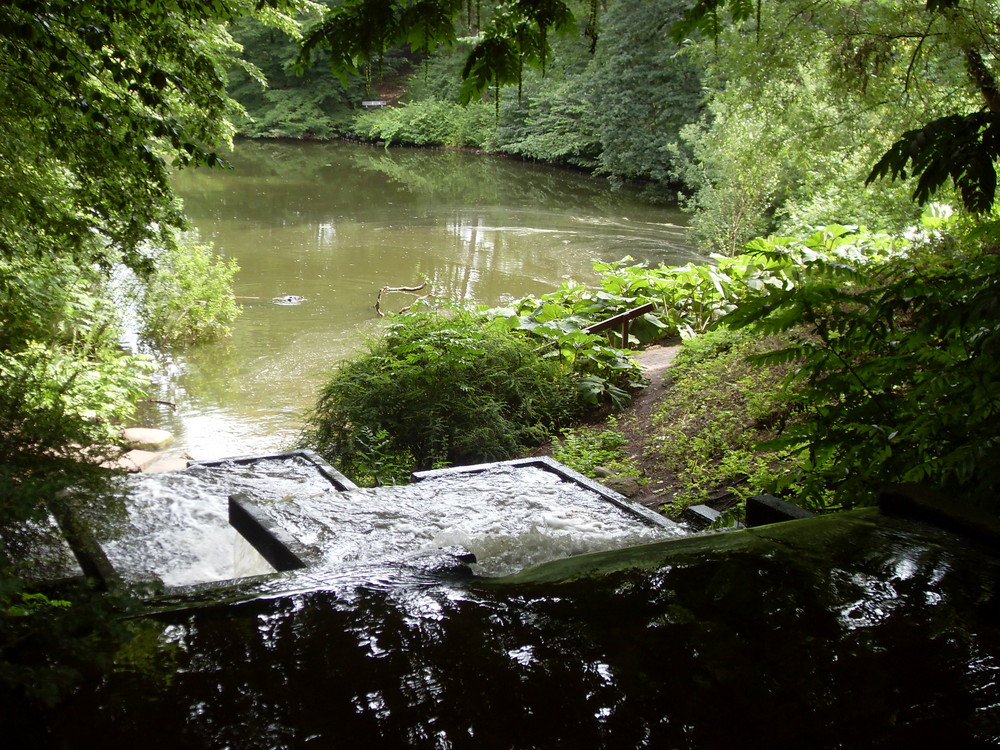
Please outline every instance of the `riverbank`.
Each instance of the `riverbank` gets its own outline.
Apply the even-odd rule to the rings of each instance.
[[[789,452],[762,447],[797,418],[783,390],[786,367],[751,363],[747,358],[777,343],[772,337],[754,339],[723,331],[682,342],[675,338],[633,353],[648,382],[622,411],[608,411],[538,450],[606,483],[645,506],[676,518],[688,505],[705,504],[718,511],[728,511],[749,496],[760,492],[789,468],[793,459]],[[610,465],[612,477],[601,477],[606,468],[600,462]]]
[[[662,434],[652,423],[653,417],[671,396],[671,390],[668,371],[681,349],[680,342],[674,339],[662,344],[655,344],[634,353],[633,357],[642,369],[644,377],[649,381],[647,386],[636,392],[627,407],[620,411],[605,411],[599,420],[587,424],[582,428],[596,432],[612,429],[625,438],[619,452],[631,459],[639,470],[638,476],[624,478],[635,479],[635,494],[631,494],[631,499],[649,508],[660,511],[668,511],[679,483],[678,475],[654,454]],[[554,442],[549,442],[535,451],[534,455],[552,455],[555,446]]]

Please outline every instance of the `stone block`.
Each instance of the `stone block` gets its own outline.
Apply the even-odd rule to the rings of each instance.
[[[706,505],[701,504],[687,507],[681,514],[681,518],[689,523],[694,527],[698,529],[703,529],[710,526],[721,516],[720,512],[713,509]]]
[[[174,440],[174,436],[165,430],[138,427],[123,429],[121,437],[128,447],[142,450],[153,451],[161,450]]]
[[[753,527],[790,520],[812,517],[814,513],[798,506],[770,495],[759,495],[747,499],[745,522],[747,527]]]

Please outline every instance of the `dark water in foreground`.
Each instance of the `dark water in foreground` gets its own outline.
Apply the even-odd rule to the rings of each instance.
[[[999,562],[990,550],[928,526],[865,511],[569,559],[541,566],[511,579],[441,578],[397,567],[373,566],[317,590],[169,614],[143,623],[150,645],[110,679],[44,718],[51,743],[61,747],[223,748],[338,747],[517,748],[727,748],[992,747],[1000,740],[1000,608],[997,597]]]

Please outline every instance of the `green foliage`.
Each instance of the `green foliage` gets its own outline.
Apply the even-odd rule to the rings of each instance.
[[[243,17],[231,26],[233,38],[243,47],[241,57],[249,64],[230,70],[228,91],[250,114],[236,123],[240,133],[253,137],[333,138],[345,132],[356,108],[364,98],[366,82],[361,76],[353,76],[344,84],[330,76],[324,58],[320,56],[315,66],[308,71],[297,71],[295,64],[300,51],[298,25],[279,27],[252,17]],[[317,19],[316,11],[301,16],[302,23]]]
[[[609,400],[615,408],[624,408],[631,396],[627,389],[641,383],[641,369],[622,349],[606,343],[605,334],[590,333],[585,329],[607,317],[633,308],[631,300],[599,292],[595,293],[583,286],[569,283],[539,299],[529,297],[513,302],[511,306],[489,310],[488,314],[508,328],[528,334],[539,343],[539,350],[546,358],[555,359],[581,376],[578,387],[585,402],[595,407]],[[654,330],[659,325],[654,316],[648,316]],[[636,330],[649,330],[649,325],[644,329],[640,322]],[[607,336],[615,340],[616,332],[609,332]],[[616,343],[622,345],[619,332]]]
[[[911,172],[919,176],[913,195],[914,200],[922,204],[929,202],[950,179],[959,192],[963,203],[969,210],[979,213],[987,213],[995,202],[997,178],[995,163],[1000,156],[1000,125],[995,112],[976,112],[968,115],[952,115],[936,119],[920,128],[908,131],[901,136],[874,166],[868,178],[867,183],[886,176],[903,179],[907,176],[908,165]]]
[[[843,508],[872,501],[884,484],[914,480],[936,489],[991,503],[995,497],[1000,477],[995,459],[998,434],[1000,329],[998,322],[1000,259],[994,254],[983,254],[969,240],[957,246],[946,237],[931,234],[931,240],[908,253],[895,254],[863,264],[820,255],[807,259],[790,274],[796,283],[744,302],[725,322],[759,333],[796,331],[790,343],[758,357],[758,362],[795,364],[791,383],[804,418],[773,444],[797,453],[801,466],[778,484],[811,503],[828,502]],[[787,248],[777,243],[757,248],[767,258],[785,257]]]
[[[652,454],[676,474],[677,489],[665,511],[676,515],[688,505],[725,499],[742,502],[772,484],[790,462],[790,452],[779,449],[763,449],[757,444],[774,436],[793,416],[783,385],[788,365],[764,367],[750,363],[747,358],[776,344],[774,339],[752,339],[722,328],[686,341],[670,373],[669,396],[651,419],[658,434]]]
[[[432,99],[426,99],[395,107],[387,107],[357,114],[352,123],[352,131],[365,138],[391,144],[481,147],[493,133],[493,116],[491,108],[481,103],[474,103],[464,107],[454,102]]]
[[[473,24],[470,8],[457,0],[348,0],[326,10],[322,19],[308,30],[304,39],[301,64],[308,65],[313,55],[322,50],[328,51],[332,71],[343,79],[364,69],[390,49],[405,47],[423,54],[432,54],[439,45],[450,47],[458,42],[457,23],[464,15],[469,27]],[[499,3],[488,19],[481,17],[477,5],[476,26],[480,27],[463,68],[460,98],[464,104],[479,98],[489,89],[520,82],[524,64],[545,68],[550,52],[549,31],[567,32],[576,25],[570,7],[563,0]]]
[[[510,98],[504,104],[501,110],[500,126],[488,145],[490,149],[527,158],[591,169],[597,166],[600,149],[594,108],[587,80],[583,75],[557,77],[550,68],[550,72],[543,78],[534,75],[524,86],[521,95],[517,100]]]
[[[905,178],[908,172],[919,177],[914,196],[921,204],[937,197],[950,180],[967,209],[984,213],[993,203],[996,181],[994,164],[999,153],[993,121],[1000,107],[996,75],[996,5],[978,0],[962,5],[931,0],[925,3],[833,3],[819,6],[803,3],[753,3],[742,0],[700,0],[672,30],[677,41],[701,32],[710,38],[709,46],[737,63],[721,75],[724,86],[742,89],[737,101],[754,100],[755,89],[766,92],[788,72],[801,68],[786,80],[790,85],[790,104],[757,111],[778,126],[752,142],[761,156],[774,153],[773,171],[790,162],[766,145],[770,137],[780,145],[787,126],[793,150],[810,152],[809,141],[828,132],[837,141],[850,134],[859,148],[845,148],[850,180],[859,186],[857,157],[877,165],[866,173],[869,182],[884,176]],[[811,171],[794,170],[787,176],[775,171],[769,179],[757,181],[746,197],[760,201],[754,213],[763,219],[784,200],[781,190],[812,181]],[[826,94],[803,114],[795,96],[818,83],[827,89]],[[746,163],[724,179],[709,173],[707,180],[736,187]],[[849,215],[825,215],[825,221],[863,218]],[[721,128],[734,127],[732,114],[721,121]],[[770,181],[773,197],[760,191]],[[831,174],[820,183],[834,184]],[[814,115],[826,111],[825,122]],[[759,81],[764,71],[770,80]],[[786,43],[794,35],[796,45]]]
[[[116,426],[130,415],[135,400],[141,395],[151,365],[145,359],[126,354],[118,345],[119,321],[105,303],[101,274],[91,267],[80,268],[67,259],[0,259],[0,378],[0,445],[7,470],[32,472],[41,466],[50,452],[65,452],[75,446],[106,443],[114,439]],[[18,506],[12,502],[6,509]]]
[[[129,638],[129,626],[122,621],[121,615],[129,613],[135,603],[123,597],[97,593],[82,588],[62,590],[58,597],[37,593],[13,593],[0,590],[0,691],[7,711],[24,709],[23,700],[53,706],[82,683],[99,681],[102,673],[111,670],[113,657],[120,644]]]
[[[170,165],[219,165],[218,149],[226,145],[232,131],[227,119],[239,111],[234,102],[223,95],[227,69],[235,63],[235,48],[224,25],[254,8],[253,2],[186,4],[176,9],[157,4],[100,1],[87,3],[21,2],[7,4],[0,40],[0,68],[6,72],[0,83],[4,131],[0,141],[0,175],[6,188],[0,194],[0,235],[5,254],[98,255],[113,258],[120,252],[128,264],[148,269],[139,249],[146,240],[156,240],[184,221],[169,186]],[[268,6],[286,6],[277,0]]]
[[[628,342],[622,342],[618,330],[605,333],[616,345],[629,347],[645,345],[659,338],[674,335],[688,338],[708,330],[747,297],[770,287],[781,288],[791,283],[786,273],[800,258],[790,255],[781,261],[750,254],[731,257],[713,257],[714,264],[689,264],[678,267],[630,265],[630,257],[614,263],[595,262],[594,267],[601,275],[600,289],[594,289],[572,282],[566,282],[557,290],[538,299],[529,297],[512,303],[512,307],[497,309],[494,314],[518,318],[514,325],[570,347],[566,356],[571,359],[573,344],[587,344],[594,339],[580,339],[584,329],[597,322],[648,303],[654,304],[654,310],[632,321]],[[843,227],[831,227],[818,232],[795,248],[797,253],[809,254],[828,250],[827,245],[838,245],[838,252],[860,254],[890,242],[887,237],[875,236],[845,248],[841,237],[850,231]]]
[[[72,500],[65,490],[70,486],[100,504],[108,495],[104,482],[108,472],[97,465],[141,394],[149,368],[147,360],[125,353],[120,346],[118,312],[109,294],[109,278],[124,265],[145,279],[154,269],[145,247],[165,245],[186,222],[170,187],[171,170],[186,166],[223,164],[218,152],[228,145],[239,106],[225,94],[226,70],[240,63],[226,26],[244,14],[257,14],[279,24],[295,2],[149,3],[103,0],[73,2],[6,2],[0,43],[0,232],[0,526],[43,517],[47,506],[55,513]],[[109,655],[104,638],[114,627],[110,614],[121,602],[72,593],[73,607],[45,606],[12,572],[5,548],[0,550],[0,682],[49,701]]]
[[[425,469],[444,462],[475,462],[508,459],[545,440],[550,432],[581,414],[582,408],[575,376],[558,362],[540,357],[531,342],[479,314],[460,310],[450,314],[412,313],[396,317],[363,356],[343,364],[323,388],[303,439],[350,476],[371,477],[378,481],[398,476],[402,467]]]
[[[19,522],[43,520],[46,510],[67,503],[67,488],[83,493],[99,504],[107,495],[106,474],[96,463],[107,454],[99,447],[114,444],[121,424],[132,415],[135,402],[142,394],[150,367],[148,360],[124,353],[118,345],[118,324],[104,300],[103,279],[94,266],[77,267],[71,260],[56,258],[0,258],[0,492],[0,682],[0,687],[15,688],[32,698],[54,703],[83,673],[108,658],[102,639],[107,628],[91,620],[97,611],[83,591],[53,598],[25,589],[6,545]],[[84,643],[79,634],[88,632],[92,637]],[[74,606],[64,606],[70,597]]]
[[[187,345],[206,342],[228,335],[230,331],[229,325],[239,313],[232,290],[232,281],[238,269],[234,259],[224,260],[214,252],[211,245],[197,244],[187,237],[180,237],[177,241],[155,252],[155,270],[145,286],[141,309],[142,332],[145,339],[159,346]]]
[[[640,473],[634,459],[622,450],[627,441],[623,434],[618,430],[616,420],[612,418],[605,429],[582,427],[565,430],[553,448],[553,458],[586,476],[594,477],[596,467],[603,467],[619,475],[636,476]]]
[[[689,152],[680,173],[686,185],[687,207],[693,211],[692,226],[696,238],[710,250],[725,255],[736,255],[751,238],[777,230],[784,233],[809,231],[810,227],[837,222],[862,222],[899,231],[916,222],[918,213],[903,188],[884,185],[866,188],[864,181],[872,164],[899,128],[911,125],[922,111],[916,106],[904,110],[869,100],[889,94],[872,86],[865,96],[848,90],[829,72],[830,62],[817,57],[809,47],[789,51],[776,33],[767,33],[760,43],[739,36],[727,37],[726,56],[715,57],[708,76],[709,100],[703,122],[682,129],[682,142]],[[774,63],[763,77],[756,63],[759,45],[775,46]],[[935,111],[929,102],[923,112]]]
[[[592,99],[601,150],[599,166],[601,172],[623,179],[648,179],[663,187],[679,182],[677,142],[682,128],[698,119],[702,109],[702,65],[664,37],[663,31],[676,20],[687,4],[674,0],[617,0],[602,14],[600,35],[586,80]]]
[[[321,51],[328,51],[330,68],[345,84],[349,76],[360,74],[374,62],[380,59],[388,49],[406,47],[421,53],[431,53],[440,43],[448,47],[457,40],[453,20],[465,9],[465,5],[454,0],[414,0],[410,2],[388,2],[384,0],[350,0],[326,7],[321,19],[310,27],[305,34],[299,65],[306,68],[313,56]]]
[[[39,593],[31,593],[21,592],[19,602],[6,606],[5,615],[13,617],[25,617],[37,612],[46,607],[66,608],[72,605],[69,601],[57,599],[51,599],[46,595]]]

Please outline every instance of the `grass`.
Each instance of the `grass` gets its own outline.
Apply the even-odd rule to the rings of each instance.
[[[604,429],[585,426],[566,430],[553,448],[553,458],[589,477],[595,477],[597,468],[602,467],[615,475],[624,476],[640,476],[641,472],[635,460],[624,448],[628,442],[624,434],[618,430],[616,417],[612,416],[608,420]]]

